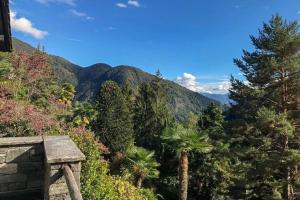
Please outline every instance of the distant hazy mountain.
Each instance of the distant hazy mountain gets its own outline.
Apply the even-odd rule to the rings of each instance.
[[[106,64],[100,63],[87,67],[82,67],[72,63],[65,59],[57,56],[51,55],[50,57],[50,61],[53,65],[54,71],[60,83],[72,83],[76,88],[77,93],[76,95],[76,99],[81,100],[92,100],[99,90],[100,86],[104,81],[111,80],[116,81],[121,87],[128,81],[136,91],[142,83],[148,83],[153,80],[154,76],[135,67],[127,66],[121,66],[113,67]],[[200,94],[189,90],[171,81],[165,80],[167,90],[169,97],[168,103],[170,108],[178,120],[184,120],[189,112],[198,113],[211,103],[221,104],[218,101],[211,99]],[[19,52],[23,51],[28,52],[33,52],[35,49],[31,46],[17,39],[13,39],[13,46],[15,51]]]
[[[203,95],[211,99],[213,99],[222,103],[222,104],[226,104],[229,105],[230,101],[229,96],[229,94],[220,94],[204,93],[200,93]]]

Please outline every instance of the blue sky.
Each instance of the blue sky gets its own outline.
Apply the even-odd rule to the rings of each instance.
[[[11,0],[13,35],[22,40],[35,46],[39,43],[43,44],[49,53],[59,55],[81,66],[87,66],[100,62],[114,66],[123,64],[136,66],[152,74],[159,68],[166,78],[177,82],[195,91],[225,93],[228,87],[228,76],[232,74],[239,77],[238,69],[233,65],[233,58],[241,56],[242,49],[252,49],[249,37],[250,33],[256,35],[263,21],[268,21],[273,14],[278,13],[288,20],[300,20],[300,0],[128,0]]]

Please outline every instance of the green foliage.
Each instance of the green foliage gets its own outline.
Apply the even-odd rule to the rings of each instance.
[[[65,105],[57,101],[61,99],[71,106],[70,102],[75,92],[74,87],[70,85],[59,86],[48,72],[48,64],[45,53],[36,50],[33,55],[21,54],[0,54],[1,75],[1,80],[10,81],[10,88],[6,85],[0,87],[0,133],[1,137],[9,137],[32,136],[40,134],[47,135],[69,135],[85,155],[87,159],[82,163],[81,180],[81,191],[84,199],[93,200],[114,200],[118,199],[123,200],[139,200],[156,199],[153,192],[145,189],[141,190],[135,187],[127,181],[117,176],[111,176],[109,173],[109,165],[101,156],[102,152],[107,150],[95,137],[94,133],[87,131],[82,125],[87,125],[86,117],[89,121],[94,118],[95,112],[92,106],[86,102],[80,103],[75,103],[73,108],[67,114],[74,117],[74,122],[78,122],[78,118],[80,115],[80,123],[76,123],[81,127],[74,128],[74,124],[67,121],[59,121],[55,118],[65,112]],[[10,64],[11,70],[5,70]],[[48,73],[40,73],[39,69],[43,72]]]
[[[179,187],[186,185],[188,178],[182,169],[189,169],[189,200],[204,199],[291,199],[295,197],[288,190],[300,187],[300,176],[296,168],[300,160],[299,137],[296,125],[300,123],[299,115],[300,89],[300,36],[297,22],[288,22],[276,15],[269,22],[264,24],[257,37],[251,36],[254,52],[244,51],[243,57],[234,61],[246,78],[247,82],[238,80],[232,77],[232,87],[229,95],[234,102],[227,115],[229,121],[225,121],[220,107],[209,103],[214,102],[196,93],[187,90],[169,81],[163,80],[159,71],[155,77],[135,68],[124,66],[113,68],[104,64],[99,64],[83,69],[61,58],[47,55],[39,50],[34,50],[19,41],[13,42],[20,48],[32,51],[30,55],[0,53],[0,136],[27,136],[45,133],[68,134],[87,157],[82,166],[81,182],[84,199],[99,200],[152,200],[157,199],[151,189],[139,189],[143,182],[155,190],[165,199],[177,199]],[[107,145],[113,154],[120,152],[125,157],[121,166],[123,176],[111,176],[109,170],[113,166],[102,158],[102,152],[107,149],[99,141]],[[96,98],[96,110],[87,102],[72,103],[75,96],[75,86],[79,89],[77,98],[82,99],[93,97],[100,84],[101,88]],[[169,110],[176,114],[176,120],[187,121],[184,125],[174,124]],[[69,116],[69,120],[56,122],[55,117],[62,113]],[[96,135],[86,130],[91,122]],[[54,80],[53,74],[57,74],[60,85]],[[181,155],[180,165],[176,153]],[[178,168],[181,175],[177,178]],[[133,147],[134,142],[140,147]],[[134,182],[137,187],[133,186],[130,182]],[[192,113],[200,113],[198,116]]]
[[[151,84],[144,84],[142,85],[136,98],[134,109],[134,127],[136,143],[140,146],[153,150],[158,150],[160,142],[160,137],[164,128],[167,127],[170,122],[171,118],[168,111],[166,101],[166,94],[164,86],[161,78],[159,74],[153,82],[152,80]]]
[[[299,163],[300,159],[299,160],[300,151],[285,148],[285,144],[280,143],[287,138],[293,138],[294,134],[294,128],[284,114],[277,114],[273,111],[263,108],[258,111],[256,119],[257,123],[253,124],[249,129],[248,134],[251,134],[248,140],[249,144],[245,150],[246,155],[245,159],[251,159],[250,165],[247,169],[247,176],[248,187],[251,192],[250,197],[264,195],[264,199],[270,198],[269,195],[273,195],[273,190],[275,190],[283,195],[286,182],[283,169],[285,169],[290,166],[293,166]]]
[[[75,103],[72,110],[72,116],[70,120],[77,126],[81,126],[85,127],[89,125],[96,117],[96,112],[93,105],[92,105],[88,102],[75,102]]]
[[[8,78],[7,75],[12,71],[12,67],[11,62],[7,60],[7,54],[3,54],[5,55],[0,55],[0,77],[1,79]]]
[[[141,190],[140,188],[140,193],[145,199],[146,200],[156,200],[158,199],[152,190],[143,188]]]
[[[188,114],[187,122],[186,120],[185,124],[185,128],[186,127],[189,129],[194,129],[196,130],[198,128],[199,116],[198,116],[195,114],[191,112]]]
[[[275,15],[268,23],[264,23],[257,37],[251,35],[251,40],[254,46],[254,52],[249,52],[244,50],[242,59],[235,59],[235,63],[246,77],[248,83],[232,78],[232,88],[230,92],[230,97],[235,102],[230,110],[229,115],[231,120],[228,124],[228,136],[230,144],[230,149],[235,158],[235,165],[233,168],[237,171],[235,179],[235,185],[242,188],[244,195],[247,191],[247,195],[240,198],[255,199],[291,199],[293,195],[290,191],[297,185],[295,184],[298,174],[294,169],[299,162],[299,152],[298,148],[295,144],[299,143],[299,138],[295,132],[293,123],[299,123],[299,117],[293,114],[299,112],[298,101],[300,94],[299,86],[300,80],[299,68],[300,64],[300,39],[299,26],[296,21],[288,22],[282,19],[282,17]]]
[[[3,137],[23,137],[32,136],[36,135],[36,133],[30,126],[28,122],[22,119],[20,119],[18,120],[4,122],[6,121],[0,121],[0,136]]]
[[[120,87],[125,87],[127,82],[133,87],[133,91],[136,95],[143,84],[150,84],[155,77],[135,67],[125,66],[112,67],[106,64],[99,63],[88,67],[81,67],[70,62],[58,56],[49,55],[49,62],[53,68],[54,74],[59,84],[69,83],[75,86],[77,91],[75,99],[77,100],[84,101],[94,100],[99,90],[101,84],[108,80],[112,80],[118,83]],[[176,118],[180,122],[186,121],[189,112],[198,113],[211,103],[219,103],[198,93],[189,90],[173,82],[173,81],[164,80],[162,81],[165,85],[167,95],[168,93],[167,104],[170,111]],[[35,52],[35,49],[29,45],[13,37],[13,47],[16,52],[24,52],[31,53]]]
[[[9,90],[9,86],[10,88],[12,84],[12,80],[10,80],[14,77],[11,77],[11,73],[13,70],[12,64],[11,61],[10,54],[6,53],[0,52],[0,96],[7,95],[5,94],[9,93],[9,92],[5,90]]]
[[[130,83],[127,81],[126,80],[124,87],[122,88],[122,92],[125,98],[127,105],[127,106],[129,109],[131,113],[133,115],[134,104],[135,98],[134,92],[132,87]],[[132,117],[134,116],[130,116]]]
[[[179,170],[179,199],[187,199],[188,194],[189,176],[188,167],[189,169],[189,160],[188,155],[193,151],[201,153],[205,153],[210,151],[211,147],[206,138],[205,135],[202,135],[196,132],[195,129],[189,129],[185,128],[181,125],[176,125],[173,127],[165,129],[162,138],[163,141],[177,152],[180,156],[179,161],[180,159]]]
[[[63,84],[60,96],[60,102],[62,102],[62,103],[67,105],[71,105],[75,95],[75,89],[73,85],[69,84]]]
[[[69,133],[69,134],[84,154],[86,158],[82,165],[81,178],[81,183],[82,187],[81,191],[84,199],[95,200],[114,200],[118,199],[123,200],[154,200],[156,199],[154,195],[151,191],[147,190],[139,190],[126,181],[121,179],[120,177],[115,177],[109,176],[108,163],[101,158],[101,149],[99,143],[92,133],[85,132],[80,134]]]
[[[111,199],[116,194],[113,194],[113,189],[109,188],[113,186],[111,182],[112,181],[108,181],[109,177],[107,175],[108,171],[108,167],[107,163],[101,160],[101,156],[99,147],[94,137],[91,133],[84,133],[84,135],[79,135],[69,134],[72,138],[86,157],[86,161],[82,164],[81,179],[81,183],[83,186],[81,191],[84,199],[89,199],[93,200],[102,199]]]
[[[96,109],[98,113],[95,121],[93,125],[93,129],[102,142],[107,145],[112,153],[121,152],[125,152],[129,146],[133,144],[133,133],[132,124],[129,111],[124,97],[120,88],[115,82],[111,81],[106,81],[101,87],[101,89],[96,101]]]
[[[224,121],[224,117],[223,117],[221,108],[215,104],[210,104],[202,113],[201,111],[200,117],[198,123],[200,130],[206,130],[211,128],[216,129],[216,128],[220,128],[222,129]]]
[[[231,180],[233,177],[231,166],[231,160],[227,141],[223,126],[224,122],[224,117],[223,117],[221,108],[217,106],[212,104],[200,114],[198,125],[199,125],[198,130],[204,134],[208,136],[208,142],[212,147],[211,151],[207,153],[191,152],[191,162],[190,166],[191,170],[191,176],[190,199],[225,199],[228,197]],[[196,183],[201,183],[200,185]]]
[[[161,138],[164,141],[171,147],[176,151],[179,153],[182,151],[188,151],[186,152],[195,151],[204,152],[208,152],[211,150],[211,146],[207,143],[208,139],[205,135],[198,134],[195,130],[191,129],[184,128],[182,125],[178,124],[173,127],[167,128],[165,129]]]
[[[123,165],[123,171],[131,178],[129,179],[133,179],[136,184],[136,186],[140,188],[142,184],[145,179],[149,179],[158,178],[159,174],[158,167],[159,167],[159,163],[157,163],[154,157],[154,153],[152,150],[152,152],[140,147],[132,147],[127,150],[125,157],[125,161]]]

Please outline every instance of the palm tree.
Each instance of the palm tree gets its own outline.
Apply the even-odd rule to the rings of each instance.
[[[62,90],[61,92],[59,101],[66,105],[71,105],[72,102],[74,98],[76,90],[75,92],[75,90],[74,86],[70,84],[65,84],[62,86]]]
[[[72,120],[75,125],[80,126],[86,127],[87,126],[91,123],[91,121],[95,120],[96,116],[96,112],[94,108],[90,103],[86,102],[80,102],[76,101],[74,105],[72,110],[73,112]]]
[[[128,149],[126,153],[125,160],[127,165],[126,167],[130,169],[131,174],[129,175],[133,176],[136,182],[136,186],[140,189],[145,179],[153,178],[157,178],[159,175],[159,171],[156,169],[159,167],[159,163],[157,163],[154,157],[154,151],[149,151],[143,148],[139,147],[133,147]]]
[[[171,148],[175,149],[179,155],[179,181],[180,187],[179,196],[179,200],[187,200],[188,192],[188,186],[189,176],[188,172],[189,162],[188,156],[189,152],[194,151],[198,151],[205,152],[210,151],[211,147],[208,143],[206,137],[198,133],[193,129],[184,128],[182,125],[177,125],[173,127],[165,129],[162,138],[167,144],[171,146]]]

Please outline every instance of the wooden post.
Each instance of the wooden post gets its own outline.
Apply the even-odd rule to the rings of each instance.
[[[3,51],[8,52],[12,51],[12,45],[11,32],[10,19],[9,0],[1,0],[0,3],[0,43],[0,51]]]
[[[66,180],[66,182],[68,186],[70,196],[72,200],[83,200],[79,188],[77,184],[74,176],[72,171],[68,165],[64,165],[63,170],[64,175]]]

